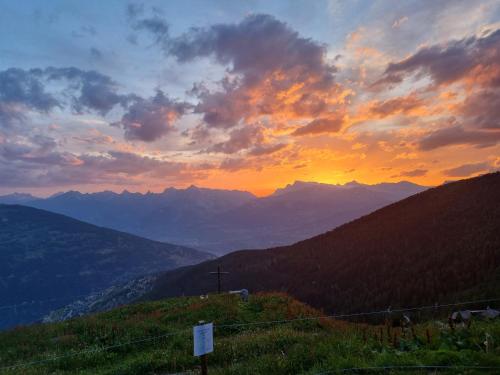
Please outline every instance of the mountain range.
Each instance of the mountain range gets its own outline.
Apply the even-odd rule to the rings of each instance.
[[[90,223],[130,233],[150,239],[206,250],[219,255],[244,248],[262,248],[285,245],[319,234],[394,202],[427,189],[426,187],[404,182],[369,185],[352,182],[342,185],[334,185],[300,181],[277,190],[267,197],[257,197],[248,192],[190,187],[186,189],[169,188],[160,193],[132,193],[125,191],[120,194],[109,191],[86,194],[74,191],[57,194],[46,199],[34,198],[19,194],[0,197],[0,203],[18,203],[62,214]]]
[[[25,206],[0,204],[0,328],[35,321],[56,308],[68,304],[80,296],[84,296],[139,277],[203,261],[215,257],[210,254],[186,247],[157,242],[114,230],[99,227],[57,214]]]
[[[500,172],[439,186],[392,204],[321,235],[288,246],[256,251],[238,251],[214,260],[168,272],[160,276],[144,299],[155,299],[174,296],[203,294],[216,291],[216,278],[208,274],[220,267],[229,274],[223,276],[223,290],[247,288],[252,292],[265,291],[278,291],[288,293],[307,303],[330,312],[351,312],[412,306],[470,298],[499,297],[500,283]]]
[[[0,204],[23,204],[33,202],[41,199],[30,194],[24,193],[14,193],[6,195],[0,196]]]

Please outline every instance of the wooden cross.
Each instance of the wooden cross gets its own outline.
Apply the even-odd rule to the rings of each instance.
[[[210,272],[208,273],[212,274],[216,274],[217,275],[218,285],[218,294],[222,293],[221,292],[221,276],[224,275],[229,274],[229,272],[223,272],[222,273],[220,265],[219,267],[218,265],[217,270],[218,271]]]

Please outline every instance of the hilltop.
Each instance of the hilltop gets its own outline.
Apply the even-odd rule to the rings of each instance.
[[[24,204],[36,201],[36,200],[41,199],[30,194],[24,193],[11,193],[13,194],[4,195],[0,196],[0,204]]]

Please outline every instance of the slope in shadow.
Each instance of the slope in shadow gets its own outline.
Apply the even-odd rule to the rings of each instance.
[[[159,278],[154,288],[146,297],[154,299],[169,296],[190,295],[215,291],[214,280],[207,274],[219,265],[231,273],[224,278],[225,289],[247,288],[252,292],[265,290],[284,291],[306,302],[329,311],[344,312],[366,309],[416,305],[451,299],[467,291],[483,296],[498,292],[500,269],[500,172],[447,184],[415,195],[323,234],[290,246],[258,251],[238,251],[213,261],[168,272]]]
[[[73,301],[76,297],[106,288],[117,283],[125,282],[135,277],[200,262],[212,258],[211,254],[180,246],[153,241],[125,233],[91,225],[65,216],[33,208],[16,205],[0,205],[0,306],[23,304],[15,308],[1,308],[0,313],[0,328],[16,324],[33,322],[49,311]]]

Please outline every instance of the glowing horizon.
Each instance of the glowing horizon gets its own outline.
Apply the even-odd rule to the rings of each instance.
[[[338,182],[331,182],[304,180],[294,180],[279,186],[261,190],[253,191],[246,189],[231,188],[224,185],[219,186],[215,185],[209,186],[204,185],[188,184],[177,186],[156,187],[155,189],[148,189],[145,187],[138,189],[130,189],[118,187],[107,189],[100,189],[95,187],[90,189],[81,189],[80,186],[75,186],[55,192],[51,189],[47,191],[43,189],[21,188],[11,193],[27,194],[31,194],[37,198],[46,198],[55,195],[72,191],[76,191],[85,194],[97,193],[110,191],[119,194],[126,192],[131,193],[138,193],[142,194],[153,193],[160,193],[170,188],[184,190],[192,187],[202,189],[225,190],[233,190],[237,191],[248,192],[258,197],[266,197],[271,195],[277,190],[285,188],[298,182],[309,183],[313,183],[342,186],[353,182],[370,186],[382,183],[387,183],[387,181],[380,181],[369,183],[362,181],[352,180],[336,183]],[[405,182],[412,183],[411,181],[403,179],[398,181],[392,181],[389,183],[403,183]],[[439,185],[422,185],[414,183],[418,185],[431,188]],[[448,180],[443,182],[444,183],[456,180]]]

